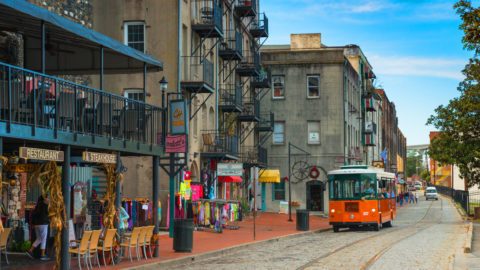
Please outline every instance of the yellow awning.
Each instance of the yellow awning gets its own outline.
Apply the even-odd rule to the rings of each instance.
[[[264,172],[260,171],[259,176],[259,182],[264,183],[280,183],[280,171],[278,170],[265,170],[263,171]]]

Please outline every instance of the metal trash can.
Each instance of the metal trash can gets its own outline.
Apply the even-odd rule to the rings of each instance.
[[[175,219],[174,222],[173,246],[173,249],[177,252],[191,252],[193,247],[193,219]]]
[[[296,229],[299,231],[308,231],[309,229],[309,211],[305,209],[297,209],[296,212]]]

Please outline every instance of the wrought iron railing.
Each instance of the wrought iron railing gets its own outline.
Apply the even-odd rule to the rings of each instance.
[[[251,117],[260,118],[260,103],[258,99],[253,100],[249,98],[243,100],[243,110],[240,114],[239,116]]]
[[[234,134],[230,134],[227,132],[223,132],[215,130],[203,130],[202,133],[202,151],[205,153],[220,153],[237,155],[238,153],[239,143],[238,136]]]
[[[235,7],[238,8],[242,9],[249,8],[254,9],[252,10],[256,11],[256,0],[235,0]]]
[[[273,132],[274,122],[274,113],[272,112],[268,113],[264,113],[260,114],[259,128],[262,129],[271,129]]]
[[[232,51],[234,51],[241,55],[242,55],[243,47],[243,38],[242,34],[235,30],[230,30],[225,33],[224,37],[224,41],[222,42],[220,46],[220,50],[227,51],[227,50]]]
[[[217,27],[221,31],[223,30],[222,17],[223,15],[222,10],[215,0],[197,0],[192,3],[193,7],[193,13],[195,21],[195,24],[208,25],[213,25]]]
[[[267,149],[260,146],[258,146],[258,162],[262,164],[268,164],[268,156]]]
[[[260,75],[254,78],[253,82],[255,85],[266,86],[270,86],[271,84],[271,70],[267,68],[261,67],[260,68]]]
[[[241,107],[242,105],[242,89],[240,86],[232,84],[225,84],[221,85],[219,90],[220,98],[220,105],[227,106],[237,106]]]
[[[212,62],[205,58],[201,56],[182,56],[182,64],[183,70],[182,77],[182,81],[196,82],[200,82],[200,81],[204,82],[208,84],[212,87],[214,86],[214,66]]]
[[[81,134],[92,135],[125,140],[131,140],[149,144],[158,145],[162,144],[159,139],[162,132],[162,108],[158,107],[111,93],[99,90],[59,78],[50,76],[29,70],[6,64],[0,62],[0,120],[9,124],[16,124]]]
[[[254,22],[251,24],[250,29],[251,31],[259,33],[263,32],[267,37],[268,35],[268,17],[266,16],[264,12],[263,13],[259,13]]]
[[[241,68],[250,68],[258,70],[260,70],[260,53],[254,50],[244,50],[242,56],[243,56],[239,66]]]
[[[451,198],[463,208],[467,214],[470,213],[470,206],[469,191],[460,190],[456,190],[452,188],[444,186],[434,185],[434,186],[437,190],[438,193],[447,196]]]

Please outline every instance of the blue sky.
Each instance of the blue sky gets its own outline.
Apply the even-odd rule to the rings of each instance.
[[[265,44],[289,44],[290,33],[322,33],[322,43],[328,46],[338,46],[350,44],[356,44],[360,46],[372,65],[377,78],[376,85],[384,88],[390,100],[395,103],[400,128],[406,137],[408,145],[429,144],[428,133],[435,128],[425,125],[428,118],[440,104],[447,104],[451,98],[458,96],[457,85],[463,78],[461,71],[472,55],[469,51],[464,50],[461,42],[462,32],[458,27],[461,21],[453,8],[455,1],[387,0],[261,0],[261,10],[266,12],[269,19],[269,38]]]

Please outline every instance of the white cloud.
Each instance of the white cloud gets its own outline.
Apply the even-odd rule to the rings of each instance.
[[[458,80],[463,80],[464,77],[461,71],[464,67],[466,63],[463,59],[426,58],[418,57],[408,57],[386,56],[372,55],[374,56],[369,56],[369,60],[372,64],[374,68],[376,74],[395,75],[426,76],[448,78]]]

